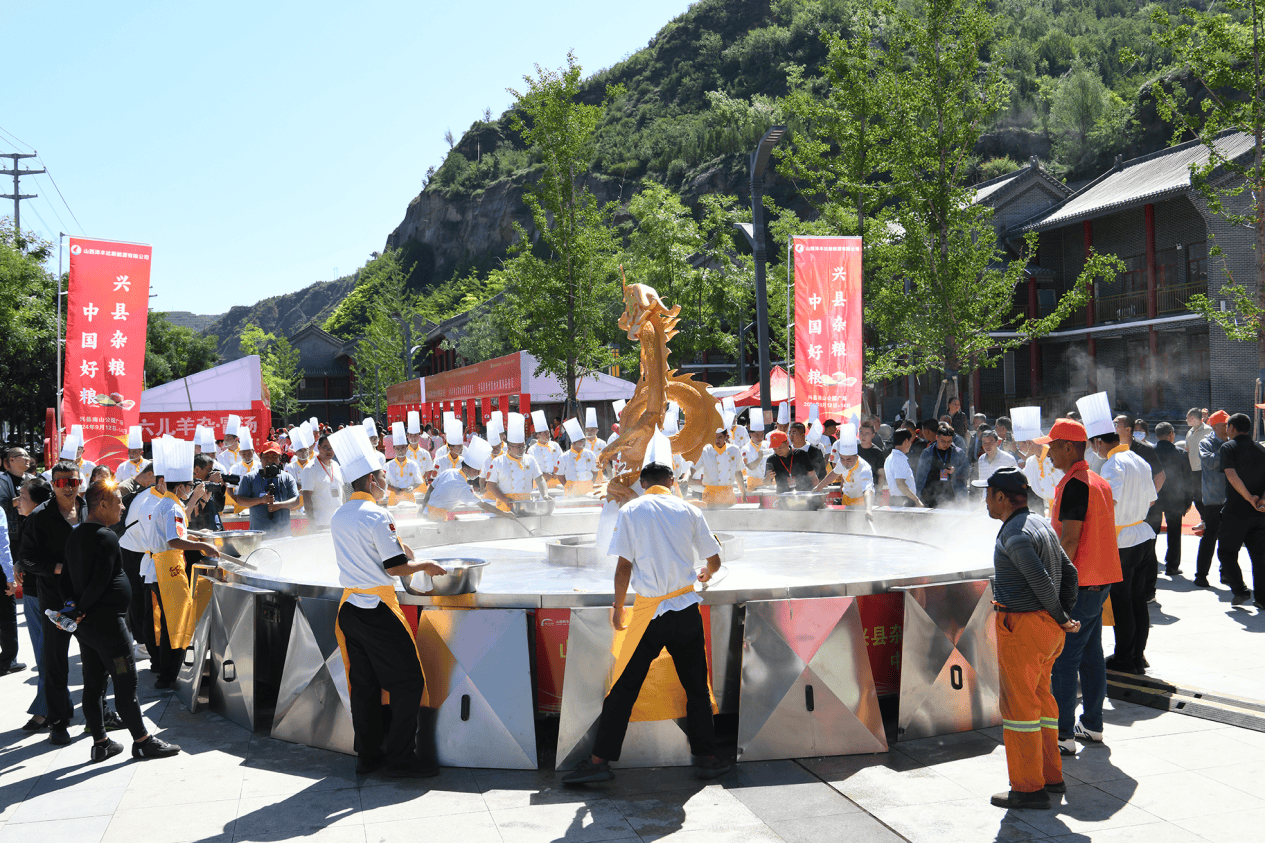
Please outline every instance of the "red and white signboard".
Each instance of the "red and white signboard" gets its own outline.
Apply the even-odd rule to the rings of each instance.
[[[271,417],[269,395],[262,381],[261,361],[257,355],[250,355],[177,380],[150,388],[141,394],[140,423],[145,441],[168,434],[187,440],[192,439],[198,425],[213,427],[217,439],[222,438],[229,414],[239,415],[242,425],[250,430],[255,441],[261,443],[270,429]]]
[[[863,354],[861,297],[862,281],[862,239],[858,237],[797,236],[792,238],[795,285],[795,396],[796,418],[807,419],[810,404],[818,404],[821,420],[856,421],[861,409]]]
[[[83,426],[85,459],[114,466],[125,459],[128,427],[139,423],[144,367],[152,248],[146,245],[71,237],[69,241],[70,258],[65,343],[65,371],[61,421],[66,431],[76,424]]]

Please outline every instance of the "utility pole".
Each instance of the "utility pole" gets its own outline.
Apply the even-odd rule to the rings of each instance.
[[[18,169],[17,162],[21,159],[37,157],[35,153],[0,153],[0,157],[12,159],[13,163],[11,169],[0,170],[0,175],[10,175],[13,179],[13,194],[0,195],[0,199],[12,199],[14,203],[14,229],[15,237],[21,239],[20,214],[20,201],[24,199],[36,198],[38,194],[20,194],[19,178],[24,175],[32,175],[45,173],[46,169]]]

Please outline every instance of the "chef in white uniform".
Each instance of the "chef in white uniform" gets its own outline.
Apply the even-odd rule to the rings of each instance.
[[[585,448],[594,452],[595,455],[600,455],[608,443],[603,439],[598,436],[598,423],[596,409],[592,407],[586,409],[585,423],[583,432],[586,441]]]
[[[144,465],[142,429],[140,425],[129,426],[127,447],[128,451],[128,459],[121,464],[115,474],[115,482],[122,483],[136,476],[140,469]]]
[[[584,432],[577,420],[569,417],[563,424],[571,441],[571,447],[562,456],[559,462],[559,472],[564,478],[565,484],[564,489],[566,496],[582,496],[591,494],[594,490],[593,479],[597,469],[595,452],[587,447]]]
[[[493,504],[477,496],[470,485],[470,481],[477,478],[481,470],[480,466],[485,465],[491,454],[490,445],[480,437],[474,436],[462,455],[462,461],[458,468],[442,468],[431,484],[421,504],[421,511],[433,521],[453,520],[452,510],[477,508],[490,513],[507,517],[514,517],[511,513],[500,510]],[[449,426],[455,425],[460,425],[454,421]]]
[[[294,449],[294,458],[289,461],[284,470],[291,474],[300,492],[303,490],[302,479],[303,472],[313,463],[312,449],[315,442],[308,423],[304,423],[290,430],[290,439]]]
[[[541,468],[530,455],[525,455],[525,417],[518,413],[509,413],[508,423],[506,453],[492,459],[491,466],[487,476],[487,491],[502,510],[510,510],[512,500],[530,500],[533,486],[538,489],[542,497],[548,497],[547,486]]]
[[[223,446],[217,456],[217,460],[223,465],[231,467],[237,463],[240,449],[239,434],[241,427],[240,415],[230,414],[225,422],[224,429]]]
[[[746,466],[747,484],[749,489],[761,486],[766,473],[765,463],[773,451],[765,447],[764,432],[764,421],[763,412],[757,407],[751,409],[749,422],[750,432],[750,437],[749,441],[743,450],[743,459]]]
[[[309,521],[309,530],[323,528],[330,525],[333,515],[344,502],[344,486],[346,481],[328,436],[322,436],[316,444],[317,456],[304,470],[299,484],[305,512]],[[365,441],[369,441],[366,432]]]
[[[562,451],[558,444],[552,441],[544,411],[535,409],[532,413],[533,426],[535,431],[535,440],[528,449],[528,455],[532,457],[541,469],[549,485],[561,486],[562,482],[557,476],[559,472],[558,468],[562,455]]]
[[[257,470],[261,465],[254,452],[253,438],[250,429],[240,426],[237,438],[238,443],[237,460],[230,467],[229,474],[240,477]],[[230,490],[236,492],[236,487],[231,485]]]
[[[392,506],[401,501],[415,502],[417,493],[425,491],[424,475],[417,463],[409,458],[408,441],[405,424],[397,421],[392,424],[392,441],[395,457],[388,462],[386,470],[386,480],[388,488],[388,505]]]
[[[1059,483],[1065,473],[1055,468],[1048,454],[1049,446],[1036,444],[1033,440],[1042,437],[1040,406],[1011,408],[1013,431],[1018,451],[1024,461],[1022,467],[1030,487],[1044,503],[1045,511],[1050,511]]]
[[[853,423],[847,423],[841,428],[839,438],[835,446],[831,472],[814,487],[819,489],[836,482],[840,483],[842,505],[846,507],[863,503],[867,514],[872,511],[874,487],[872,468],[867,461],[859,458],[857,428]]]
[[[716,430],[714,442],[703,447],[695,473],[700,476],[703,484],[702,505],[711,508],[727,507],[739,502],[734,490],[735,483],[744,495],[746,488],[743,473],[745,466],[742,453],[738,447],[729,444],[729,430],[725,425]]]
[[[446,417],[444,430],[447,449],[435,457],[434,464],[436,474],[446,470],[455,469],[459,470],[463,464],[464,437],[462,423],[454,417]]]

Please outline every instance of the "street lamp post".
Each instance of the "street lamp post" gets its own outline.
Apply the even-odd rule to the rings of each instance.
[[[737,224],[747,237],[753,249],[755,268],[756,320],[760,375],[761,410],[768,415],[772,409],[770,381],[769,330],[766,276],[767,246],[767,234],[762,203],[764,176],[773,149],[787,132],[786,126],[772,126],[764,135],[750,156],[750,180],[752,204],[752,224]]]

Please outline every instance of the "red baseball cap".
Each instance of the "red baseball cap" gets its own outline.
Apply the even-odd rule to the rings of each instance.
[[[1209,425],[1221,424],[1225,424],[1229,422],[1229,414],[1222,410],[1218,410],[1210,415],[1208,421]]]
[[[770,447],[775,448],[788,443],[788,437],[786,433],[779,430],[775,430],[768,436],[768,443]]]
[[[1047,436],[1033,438],[1033,442],[1039,444],[1048,444],[1057,440],[1076,442],[1087,442],[1088,438],[1085,427],[1080,422],[1067,418],[1059,418],[1055,422]]]
[[[278,443],[274,441],[269,441],[257,452],[260,454],[274,453],[280,455],[281,453],[281,449]]]

